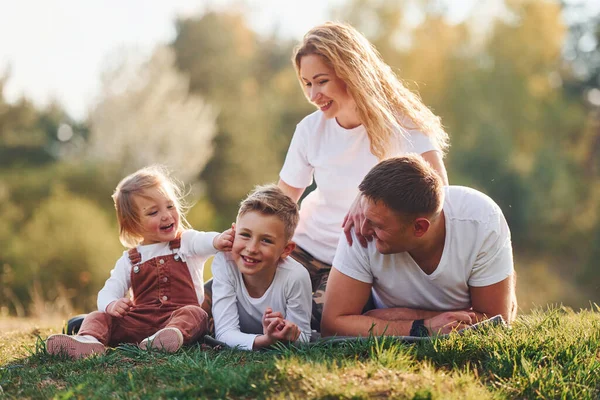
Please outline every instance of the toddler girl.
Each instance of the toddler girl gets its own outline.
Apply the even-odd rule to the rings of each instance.
[[[129,248],[117,262],[98,297],[98,310],[86,316],[77,336],[59,334],[48,337],[46,344],[49,354],[65,353],[73,358],[80,358],[95,353],[103,353],[106,346],[114,346],[120,343],[136,343],[143,349],[150,347],[174,353],[184,344],[192,342],[207,331],[208,314],[201,306],[204,298],[203,281],[203,266],[206,259],[218,251],[231,251],[233,239],[232,229],[220,234],[216,232],[200,232],[190,229],[183,212],[182,189],[163,167],[151,166],[140,170],[126,177],[119,183],[113,195],[122,243]],[[131,299],[125,296],[130,289],[132,293]]]

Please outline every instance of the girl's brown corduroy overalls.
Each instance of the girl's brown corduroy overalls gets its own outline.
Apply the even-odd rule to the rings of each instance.
[[[135,247],[129,251],[129,258],[132,265],[131,274],[131,285],[133,293],[133,305],[128,313],[122,318],[114,317],[105,312],[97,311],[86,316],[79,331],[78,335],[91,335],[107,346],[115,346],[121,343],[138,343],[165,327],[176,327],[182,332],[185,344],[196,340],[207,331],[208,315],[199,304],[194,285],[187,265],[177,253],[156,257],[141,263],[141,256]],[[169,242],[169,246],[172,251],[180,248],[180,238]]]

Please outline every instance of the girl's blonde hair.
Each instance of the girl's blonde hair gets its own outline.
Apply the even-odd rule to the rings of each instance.
[[[301,86],[305,87],[301,77],[300,64],[302,57],[313,54],[318,55],[334,70],[335,74],[345,82],[349,93],[355,101],[358,115],[368,134],[371,152],[381,160],[386,158],[394,132],[401,132],[405,129],[417,129],[430,137],[435,145],[443,152],[447,149],[449,138],[441,124],[440,118],[433,114],[429,108],[424,105],[418,95],[406,88],[388,65],[384,62],[376,49],[363,35],[350,25],[341,23],[328,22],[312,29],[306,33],[301,44],[296,47],[292,58]],[[409,119],[408,127],[405,119]]]
[[[119,234],[120,242],[126,247],[131,248],[135,247],[144,240],[141,234],[140,214],[134,202],[134,196],[140,196],[144,197],[144,191],[153,188],[158,188],[160,192],[172,200],[180,216],[180,221],[178,229],[178,233],[190,228],[190,226],[185,217],[188,207],[184,201],[185,194],[181,183],[171,176],[167,168],[160,165],[153,165],[139,170],[122,179],[116,188],[112,197],[115,205],[117,218],[119,226]]]

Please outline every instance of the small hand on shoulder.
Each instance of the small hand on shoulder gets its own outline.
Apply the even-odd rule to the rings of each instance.
[[[228,229],[215,237],[213,240],[213,244],[214,248],[220,251],[226,252],[232,250],[233,243],[235,234],[235,224],[232,224],[232,228]]]
[[[122,298],[112,302],[107,306],[106,311],[111,316],[119,318],[124,317],[130,310],[133,305],[131,299],[127,298]]]

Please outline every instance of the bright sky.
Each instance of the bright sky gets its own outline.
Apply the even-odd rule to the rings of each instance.
[[[99,91],[100,75],[112,56],[124,49],[130,49],[149,54],[156,44],[173,40],[175,33],[173,21],[177,15],[189,15],[201,12],[209,5],[213,7],[224,7],[235,3],[229,0],[128,0],[124,1],[116,0],[18,0],[14,1],[3,1],[0,7],[0,75],[8,70],[10,77],[4,94],[9,101],[15,101],[23,94],[42,107],[54,98],[76,119],[83,119]],[[304,0],[300,3],[275,0],[254,0],[246,2],[252,7],[248,17],[255,29],[278,26],[282,34],[299,38],[312,26],[325,20],[327,13],[325,3],[338,3],[342,0],[325,2],[317,0]]]
[[[200,13],[210,7],[225,7],[239,4],[234,0],[5,0],[0,4],[0,76],[7,71],[10,77],[4,94],[9,101],[15,101],[23,94],[42,107],[54,98],[76,119],[83,119],[93,105],[99,90],[101,72],[114,56],[124,49],[133,49],[143,54],[149,54],[156,44],[168,42],[175,38],[174,20],[177,15],[191,15]],[[245,0],[250,8],[247,18],[255,30],[267,32],[277,27],[280,34],[299,39],[311,27],[328,19],[328,7],[342,4],[345,0],[308,0],[296,1],[274,0]],[[476,0],[449,0],[458,18],[462,12],[472,6]]]

